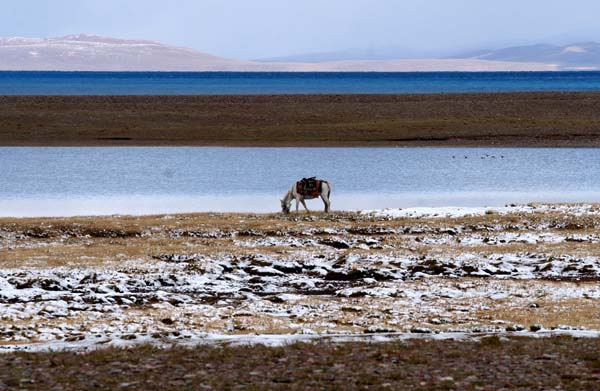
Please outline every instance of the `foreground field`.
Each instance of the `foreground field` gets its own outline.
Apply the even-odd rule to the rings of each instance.
[[[596,390],[600,381],[600,339],[546,338],[508,338],[488,337],[476,342],[445,340],[412,340],[404,342],[330,344],[325,343],[288,345],[280,347],[253,346],[156,349],[147,346],[128,350],[105,349],[84,353],[24,353],[0,355],[0,389],[45,390],[181,390],[185,389],[210,390],[242,389],[247,390],[351,390],[368,389],[403,390]]]
[[[289,215],[241,214],[207,214],[15,219],[0,220],[0,389],[57,390],[106,389],[178,390],[183,389],[261,389],[568,390],[596,390],[600,381],[598,350],[600,346],[600,204],[556,205],[531,204],[492,208],[424,208]]]
[[[210,96],[0,96],[0,145],[30,146],[158,145],[288,146],[395,146],[399,145],[476,146],[600,146],[600,94],[596,92],[542,92],[538,93],[427,94],[417,95],[302,95]]]
[[[394,210],[291,215],[215,214],[24,219],[0,219],[0,351],[132,345],[149,342],[157,345],[211,343],[233,340],[270,343],[285,335],[290,340],[314,336],[445,334],[554,332],[590,336],[600,329],[600,231],[600,208],[596,205],[533,205],[498,208]]]

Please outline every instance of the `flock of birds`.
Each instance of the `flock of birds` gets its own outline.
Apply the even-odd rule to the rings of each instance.
[[[483,154],[485,155],[480,156],[480,159],[496,159],[497,157],[498,156],[487,154]],[[504,159],[504,155],[501,155],[497,158]],[[458,157],[455,155],[453,155],[452,158],[455,159]],[[464,155],[464,159],[468,159],[468,156],[466,155]]]

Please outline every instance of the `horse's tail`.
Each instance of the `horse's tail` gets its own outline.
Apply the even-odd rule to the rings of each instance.
[[[329,200],[331,191],[331,186],[329,182],[327,181],[325,181],[326,185],[327,183],[328,189],[327,197]]]

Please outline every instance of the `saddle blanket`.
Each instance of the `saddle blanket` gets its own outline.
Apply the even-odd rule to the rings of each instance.
[[[320,194],[322,181],[315,178],[314,176],[310,178],[304,178],[300,181],[296,182],[296,191],[304,197],[307,198],[317,198]]]

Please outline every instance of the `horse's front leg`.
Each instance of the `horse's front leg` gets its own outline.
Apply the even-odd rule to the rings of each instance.
[[[299,204],[300,202],[299,203],[299,198],[295,198],[296,204],[296,213],[298,213]]]
[[[306,205],[304,198],[299,199],[301,200],[302,204],[306,210],[307,214],[308,213],[310,212]]]

